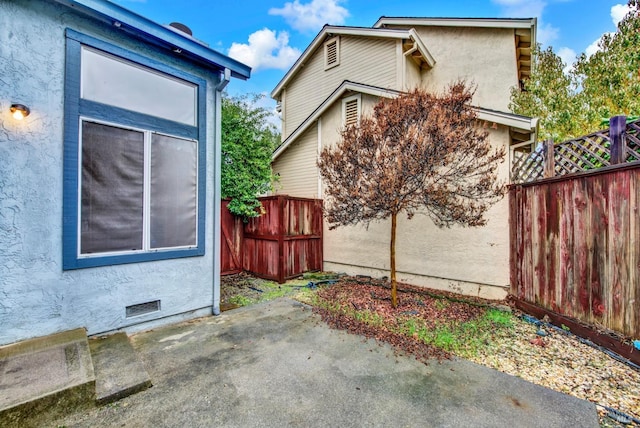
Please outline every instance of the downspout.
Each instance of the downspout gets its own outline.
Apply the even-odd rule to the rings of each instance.
[[[220,282],[221,260],[220,256],[221,246],[221,151],[221,102],[222,92],[230,81],[231,73],[230,69],[226,68],[220,75],[220,81],[215,88],[215,128],[214,151],[214,188],[213,197],[214,201],[213,206],[213,229],[214,233],[213,254],[213,300],[212,311],[213,315],[220,315]]]

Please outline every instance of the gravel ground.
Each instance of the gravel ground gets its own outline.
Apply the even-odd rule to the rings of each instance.
[[[597,349],[582,343],[574,336],[563,333],[554,328],[543,328],[547,336],[541,337],[536,334],[538,329],[534,324],[519,322],[501,337],[496,338],[494,345],[477,356],[468,358],[475,362],[527,380],[531,382],[599,404],[616,409],[640,420],[640,372],[614,359]],[[602,419],[603,426],[619,426],[610,419]],[[599,408],[602,417],[608,412]]]
[[[464,355],[467,359],[546,387],[590,401],[598,405],[610,407],[640,421],[640,372],[631,367],[616,360],[598,349],[582,343],[577,337],[550,326],[541,327],[521,319],[522,313],[512,309],[514,323],[512,327],[495,330],[487,346],[482,348],[474,355]],[[329,302],[348,302],[355,310],[364,309],[375,312],[385,318],[385,325],[393,324],[398,314],[411,313],[433,326],[439,321],[463,320],[479,316],[478,305],[492,305],[507,309],[506,302],[495,302],[399,284],[399,306],[396,312],[390,307],[390,299],[383,297],[385,289],[378,284],[364,286],[359,282],[343,283],[320,291],[319,296]],[[347,316],[341,316],[321,308],[317,310],[331,326],[388,342],[400,350],[415,355],[418,359],[447,357],[443,353],[417,340],[408,340],[370,325],[365,325]],[[607,416],[604,408],[598,407],[603,427],[640,426],[634,423],[622,424]],[[450,304],[442,305],[442,297],[452,300]],[[459,300],[467,300],[474,304],[464,304]]]

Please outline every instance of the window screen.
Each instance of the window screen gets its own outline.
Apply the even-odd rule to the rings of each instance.
[[[164,248],[169,247],[196,246],[197,216],[197,142],[157,134],[153,134],[151,143],[150,230],[151,248]]]
[[[103,252],[139,250],[143,248],[143,205],[144,183],[144,133],[91,122],[82,122],[82,146],[80,252],[84,254]]]

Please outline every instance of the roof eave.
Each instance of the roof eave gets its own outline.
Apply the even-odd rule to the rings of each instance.
[[[299,136],[307,130],[309,126],[313,123],[338,99],[347,91],[352,91],[380,97],[390,98],[398,96],[401,92],[393,90],[381,88],[345,80],[320,104],[318,108],[311,113],[287,138],[272,154],[272,161],[276,160]]]
[[[311,43],[272,91],[270,96],[274,99],[277,99],[284,88],[289,81],[298,70],[324,41],[326,36],[343,35],[370,37],[377,37],[397,39],[409,38],[410,32],[406,30],[375,29],[366,27],[342,27],[325,25]]]
[[[530,132],[535,132],[537,125],[537,118],[532,118],[499,111],[485,109],[481,107],[474,107],[477,114],[477,118],[480,120],[484,120],[494,122],[505,126]]]
[[[381,28],[385,25],[422,26],[440,26],[463,27],[505,28],[530,28],[535,27],[536,18],[449,18],[431,17],[427,18],[411,17],[383,17],[379,18],[377,22],[373,25],[373,28]]]
[[[409,31],[409,34],[416,44],[426,63],[432,69],[436,63],[436,61],[418,34],[412,27]]]
[[[251,73],[251,68],[208,47],[194,39],[165,27],[146,18],[110,2],[102,0],[52,0],[76,11],[81,14],[117,27],[121,30],[126,31],[135,36],[153,44],[165,48],[211,68],[220,69],[229,69],[233,77],[245,80],[249,78]]]

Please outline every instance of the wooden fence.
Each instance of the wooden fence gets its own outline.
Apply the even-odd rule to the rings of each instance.
[[[596,171],[555,178],[510,187],[511,279],[511,293],[518,299],[572,318],[620,332],[627,336],[640,338],[640,161],[604,168]]]
[[[224,201],[222,207],[222,237],[221,254],[222,274],[235,273],[243,270],[263,278],[275,280],[282,284],[286,279],[295,277],[307,271],[321,270],[323,261],[323,237],[322,200],[299,198],[279,195],[260,198],[265,211],[262,216],[251,219],[245,223],[229,214]]]
[[[612,165],[640,160],[640,119],[626,124],[626,116],[617,116],[610,119],[610,128],[581,137],[556,144],[551,140],[536,146],[529,143],[523,143],[512,147],[512,157],[511,179],[512,183],[522,183],[535,181],[544,178],[548,178],[592,170]]]

